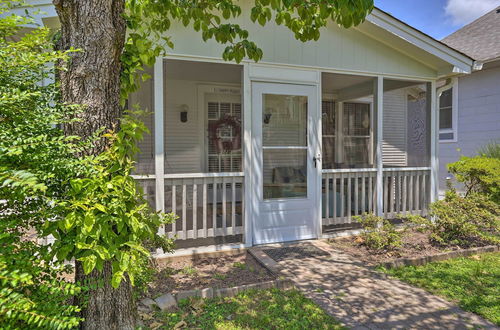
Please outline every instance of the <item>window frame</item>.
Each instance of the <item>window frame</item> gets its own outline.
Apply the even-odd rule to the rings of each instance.
[[[242,146],[241,153],[241,170],[242,172],[244,167],[243,160],[244,156],[243,131],[243,122],[244,114],[242,89],[241,85],[235,84],[215,83],[217,84],[206,83],[201,84],[197,84],[197,92],[198,96],[197,98],[198,120],[198,125],[200,132],[204,132],[199,136],[200,156],[200,162],[201,172],[209,173],[209,151],[207,135],[208,133],[208,113],[205,109],[206,103],[205,94],[236,95],[240,96],[241,102],[241,124],[242,122],[241,142]],[[240,173],[238,172],[211,172],[214,173]]]
[[[371,169],[374,164],[374,117],[373,119],[374,111],[374,104],[373,100],[366,98],[351,100],[339,101],[337,95],[329,93],[322,93],[321,102],[326,101],[331,101],[335,102],[335,125],[336,123],[334,139],[335,137],[334,163],[343,163],[345,158],[344,139],[346,136],[344,133],[344,103],[367,104],[369,105],[370,126],[370,134],[365,136],[358,136],[364,138],[368,138],[368,161]],[[323,131],[321,135],[321,140],[323,140]],[[347,136],[350,137],[357,137],[355,136]]]
[[[459,140],[457,135],[458,133],[458,79],[454,77],[453,83],[450,89],[452,89],[452,101],[451,110],[452,118],[451,122],[452,124],[452,128],[442,129],[438,129],[438,135],[439,143],[455,143]],[[453,139],[444,139],[440,138],[441,134],[449,134],[449,133],[453,134]],[[441,94],[438,100],[438,111],[442,110],[441,109],[440,104],[440,100]],[[439,117],[439,111],[438,113],[438,119]]]

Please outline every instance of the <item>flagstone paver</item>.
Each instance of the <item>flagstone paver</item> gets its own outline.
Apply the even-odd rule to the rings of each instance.
[[[267,268],[278,275],[287,277],[294,285],[331,315],[348,327],[355,329],[464,329],[471,328],[498,329],[498,327],[474,314],[464,311],[452,303],[433,295],[422,289],[414,287],[364,266],[346,254],[334,249],[326,242],[317,240],[290,244],[270,245],[250,248],[250,252]],[[305,247],[310,251],[313,246],[329,253],[328,254],[314,253],[308,254],[306,258],[297,256],[295,247]],[[266,250],[287,246],[282,255],[277,251],[267,254]],[[278,261],[273,260],[269,255],[275,257]],[[290,247],[295,254],[290,253]]]

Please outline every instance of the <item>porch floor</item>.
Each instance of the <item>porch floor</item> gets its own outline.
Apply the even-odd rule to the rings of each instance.
[[[434,328],[457,329],[478,328],[496,328],[492,324],[473,314],[464,311],[452,303],[418,288],[413,287],[407,284],[365,267],[345,254],[333,249],[325,242],[318,240],[297,243],[262,246],[250,248],[250,253],[271,271],[279,275],[284,276],[291,280],[297,288],[323,308],[327,312],[348,327],[355,329],[424,329]],[[294,250],[304,249],[309,250],[319,249],[327,253],[310,253],[306,257],[293,254],[274,253],[269,250],[283,250],[283,247]],[[270,256],[274,256],[277,261],[273,260]]]

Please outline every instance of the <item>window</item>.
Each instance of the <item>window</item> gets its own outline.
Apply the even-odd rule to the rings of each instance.
[[[344,103],[343,110],[344,155],[344,161],[351,167],[368,167],[370,163],[370,143],[371,139],[370,124],[370,104],[366,103]]]
[[[241,124],[242,120],[241,106],[241,102],[207,101],[207,123],[208,135],[207,139],[208,151],[208,172],[237,172],[241,171],[242,156],[241,149]]]
[[[335,135],[336,127],[335,102],[332,100],[322,100],[322,149],[323,168],[335,168],[335,146],[336,142]]]
[[[440,119],[439,126],[440,130],[451,129],[453,128],[452,123],[453,114],[452,103],[452,89],[447,89],[449,90],[444,91],[441,96],[440,99],[440,111],[439,115]]]
[[[456,82],[453,86],[453,88],[443,91],[439,99],[439,140],[442,142],[456,142],[457,118],[457,86]]]
[[[371,122],[371,104],[369,101],[349,102],[339,102],[329,99],[323,99],[322,104],[322,163],[323,169],[346,168],[356,168],[371,167],[372,163],[371,156],[371,145],[372,141]]]

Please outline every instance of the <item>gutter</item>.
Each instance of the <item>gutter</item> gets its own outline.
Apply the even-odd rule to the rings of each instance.
[[[447,78],[445,83],[446,84],[442,86],[437,88],[436,91],[437,101],[439,105],[439,99],[441,95],[443,92],[452,88],[454,84],[454,80],[457,78]]]

